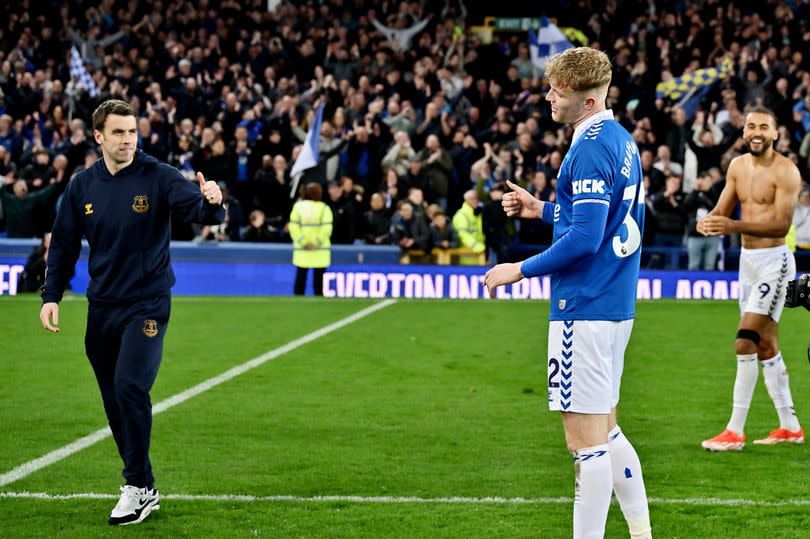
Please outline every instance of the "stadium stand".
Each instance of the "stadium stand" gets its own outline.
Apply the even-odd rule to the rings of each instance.
[[[284,243],[294,187],[289,173],[315,115],[315,100],[324,97],[318,165],[303,172],[302,181],[335,182],[328,200],[336,219],[334,244],[393,241],[379,231],[414,186],[423,191],[413,215],[429,226],[427,207],[436,203],[447,217],[456,214],[465,192],[474,188],[485,202],[491,189],[508,177],[530,187],[537,197],[554,202],[555,175],[570,142],[571,130],[552,123],[544,97],[547,88],[526,29],[488,24],[457,2],[283,2],[270,12],[266,2],[127,2],[107,0],[9,4],[7,20],[0,30],[0,173],[3,177],[0,233],[10,237],[40,237],[50,229],[60,197],[71,177],[97,158],[88,116],[100,101],[112,97],[128,100],[139,112],[139,148],[175,166],[191,179],[198,170],[227,186],[231,218],[224,230],[202,230],[177,221],[172,229],[174,240],[239,241],[253,210],[265,212],[266,237]],[[608,105],[639,144],[645,171],[647,214],[644,266],[651,268],[685,268],[689,216],[682,204],[705,171],[717,190],[730,159],[746,150],[741,136],[744,109],[760,103],[776,111],[781,125],[777,149],[795,161],[806,179],[810,155],[810,59],[806,54],[810,8],[805,2],[723,7],[718,2],[671,4],[625,1],[619,15],[613,2],[586,2],[586,9],[558,10],[556,22],[575,43],[606,49],[615,65]],[[550,240],[547,228],[511,219],[488,229],[489,258],[517,258],[541,249]],[[717,269],[732,269],[740,240],[728,236],[719,249]],[[375,192],[384,199],[382,214],[369,221],[365,217]],[[489,241],[496,232],[506,247],[493,250]],[[446,264],[445,255],[432,258]]]

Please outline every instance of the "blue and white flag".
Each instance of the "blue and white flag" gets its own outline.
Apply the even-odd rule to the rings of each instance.
[[[712,89],[712,85],[709,85],[698,88],[694,88],[685,95],[677,105],[683,109],[688,120],[692,120],[695,114],[702,104],[704,98],[709,94]]]
[[[95,82],[85,67],[83,60],[77,47],[74,44],[71,49],[70,74],[75,81],[77,87],[86,91],[90,96],[94,98],[98,97],[100,93]]]
[[[299,173],[310,168],[317,166],[319,158],[320,135],[324,105],[322,103],[317,106],[314,120],[308,131],[302,148],[298,156],[291,169],[290,176],[294,178]]]
[[[549,18],[541,17],[541,27],[538,34],[529,28],[528,32],[530,45],[530,53],[532,62],[537,70],[544,71],[547,61],[550,57],[560,53],[565,50],[574,46],[556,25],[550,22]]]

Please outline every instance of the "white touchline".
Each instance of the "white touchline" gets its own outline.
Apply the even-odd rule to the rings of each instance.
[[[222,501],[245,502],[300,502],[304,503],[319,502],[341,502],[379,504],[493,504],[497,505],[514,504],[522,505],[531,504],[573,504],[573,498],[567,497],[508,498],[504,497],[443,497],[431,498],[409,497],[336,495],[310,496],[278,495],[263,496],[231,494],[208,495],[204,494],[161,494],[161,499],[183,501]],[[770,507],[810,506],[810,500],[798,499],[775,501],[744,499],[704,498],[654,498],[649,498],[649,503],[659,505],[741,506]],[[55,494],[40,492],[0,492],[0,498],[55,500],[89,499],[96,500],[117,499],[119,495],[98,493]]]
[[[263,364],[363,318],[396,302],[394,299],[387,299],[366,308],[336,322],[330,324],[237,366],[215,377],[209,379],[153,405],[153,415],[161,413],[190,399],[216,386]],[[61,460],[110,436],[111,432],[109,427],[104,427],[69,444],[16,467],[0,476],[0,487],[4,486],[21,479],[41,469]]]

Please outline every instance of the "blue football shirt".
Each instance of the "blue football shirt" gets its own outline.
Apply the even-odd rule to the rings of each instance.
[[[557,205],[554,221],[554,242],[567,233],[572,226],[573,207],[580,204],[600,204],[609,207],[603,236],[596,253],[578,260],[551,275],[552,291],[551,320],[624,320],[634,318],[636,293],[640,262],[644,209],[643,179],[638,148],[632,136],[613,118],[612,111],[608,110],[593,116],[576,129],[573,144],[563,160],[557,181]]]

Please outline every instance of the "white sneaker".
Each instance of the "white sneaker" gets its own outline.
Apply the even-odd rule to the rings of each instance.
[[[142,521],[154,510],[159,509],[159,494],[157,489],[140,488],[130,485],[126,485],[120,488],[122,493],[118,502],[112,511],[108,520],[109,525],[122,525],[135,524]]]
[[[160,509],[159,501],[160,499],[159,492],[157,488],[152,488],[149,492],[150,499],[152,503],[151,511],[154,511]]]

